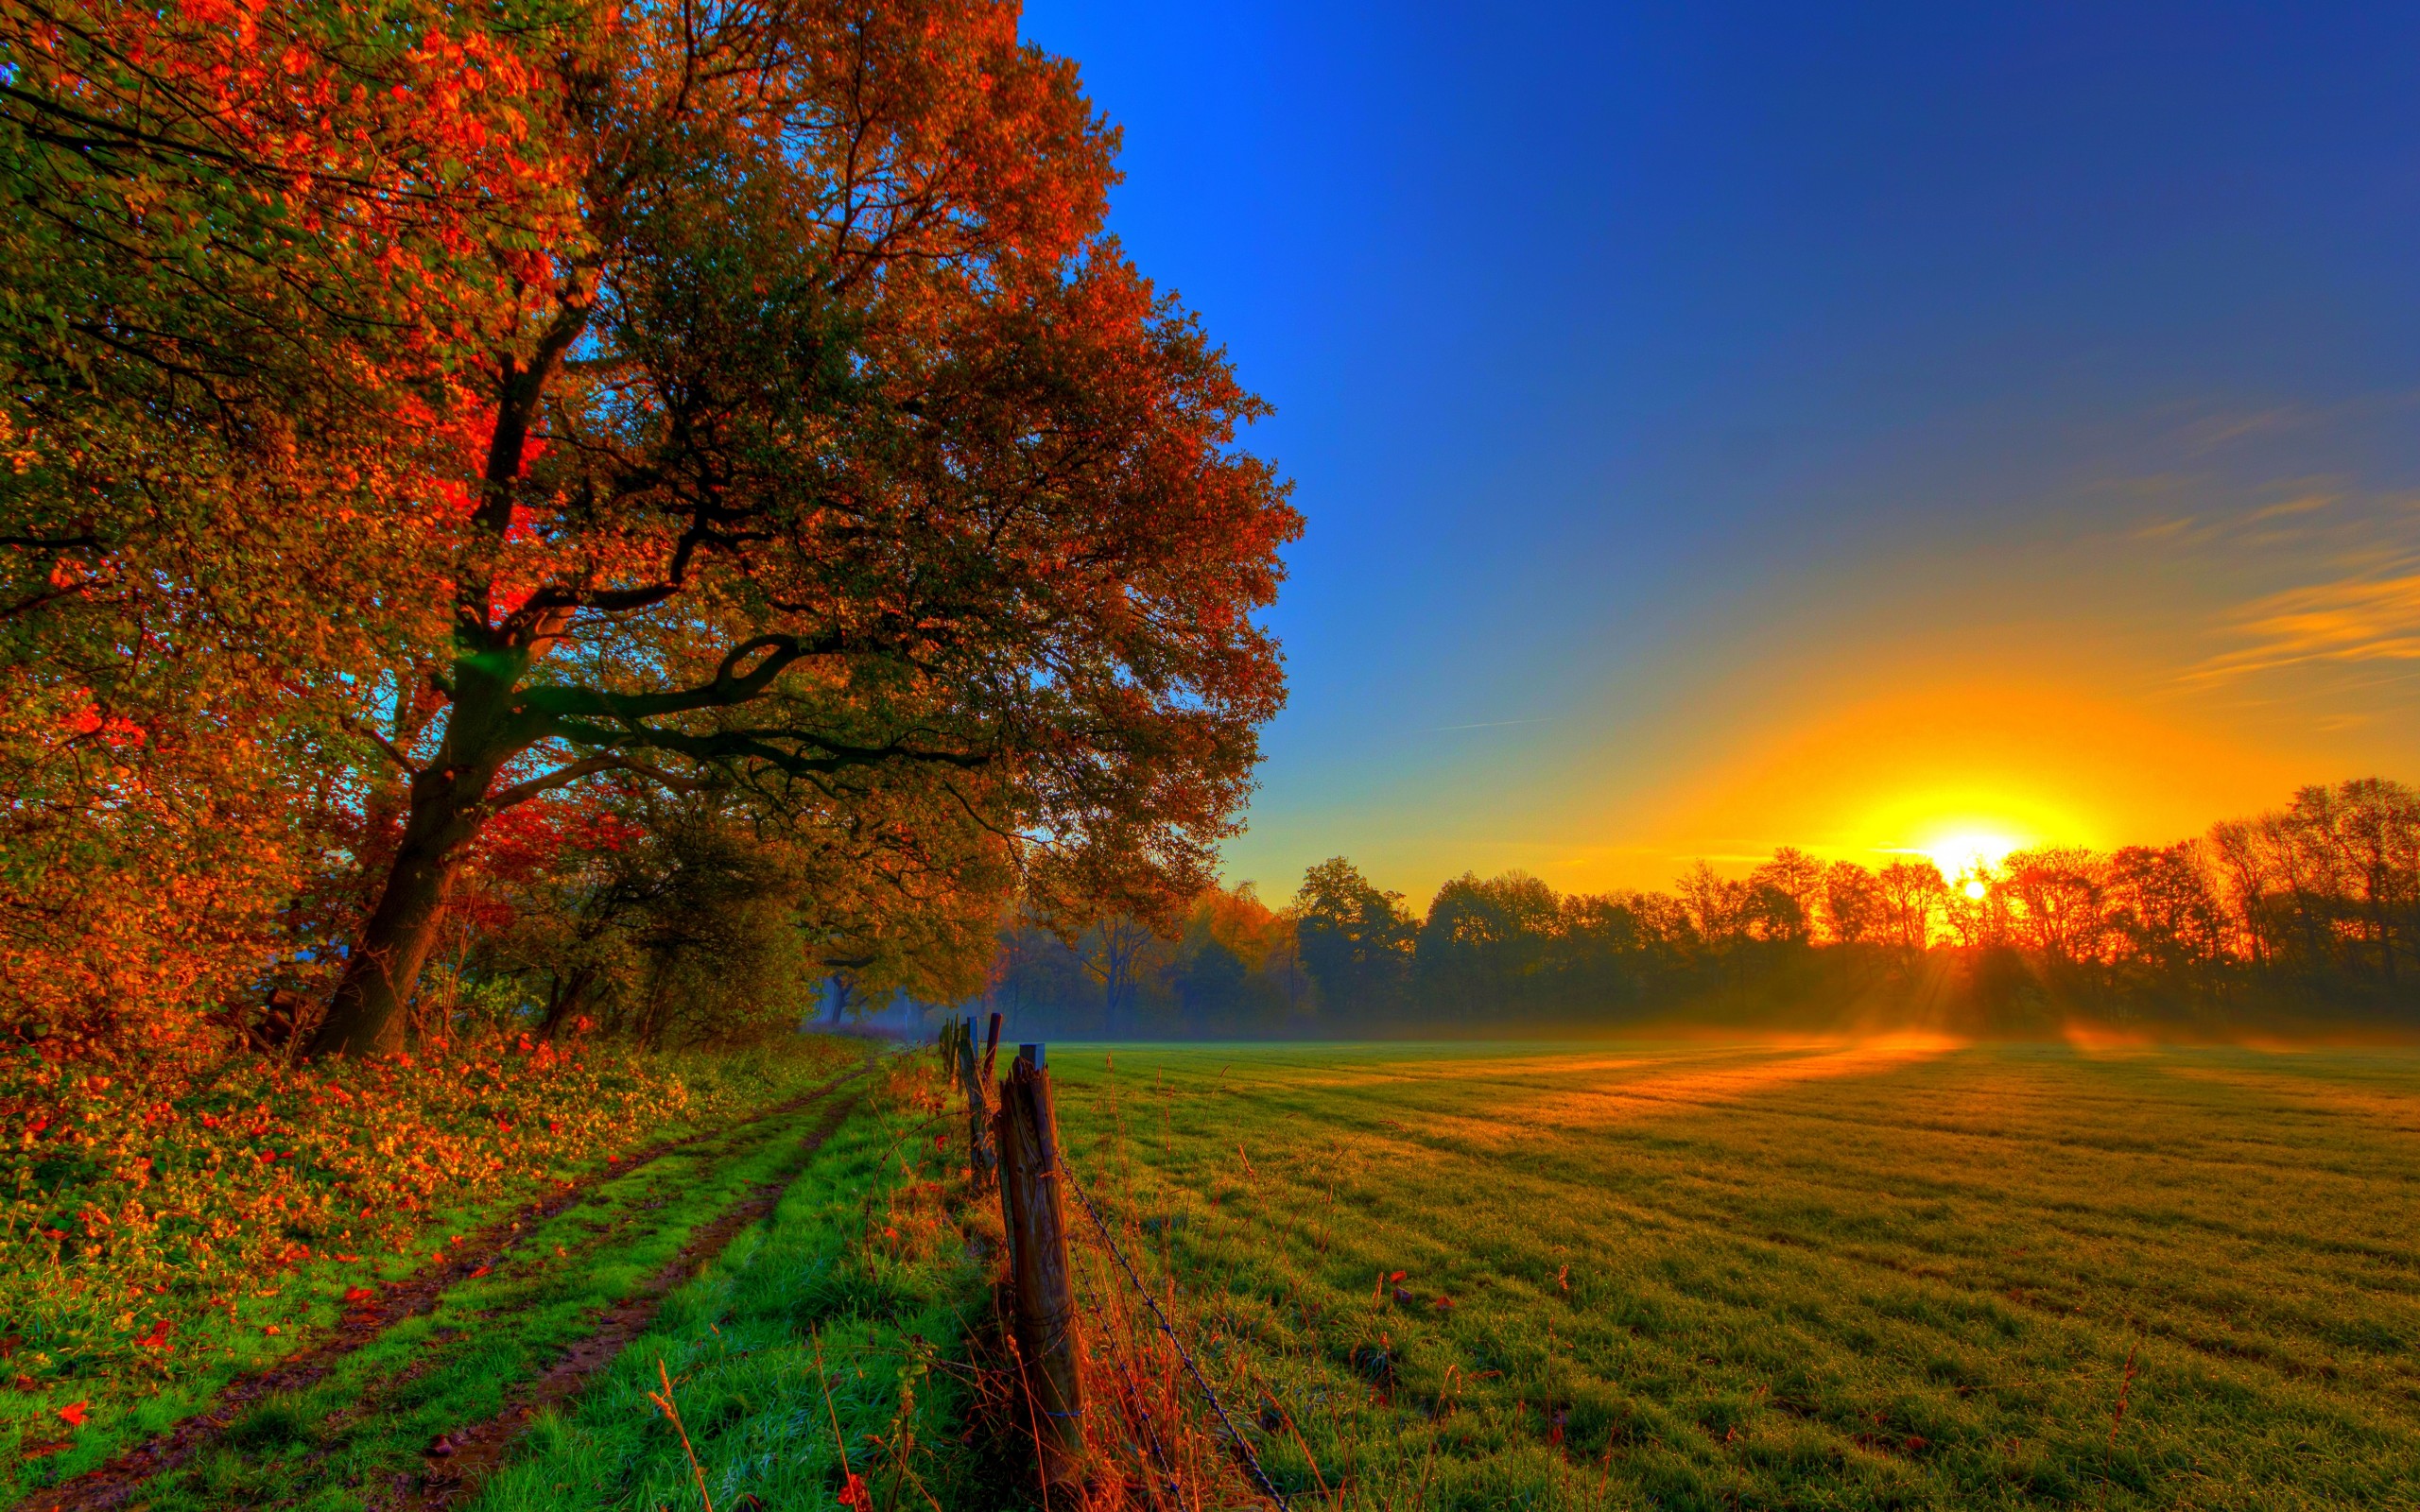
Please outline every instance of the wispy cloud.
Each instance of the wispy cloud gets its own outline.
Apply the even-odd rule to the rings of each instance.
[[[2248,516],[2248,523],[2259,523],[2308,514],[2326,508],[2339,501],[2341,494],[2314,492],[2295,497],[2256,509]]]
[[[2233,616],[2235,632],[2247,643],[2207,661],[2192,672],[2190,680],[2212,681],[2300,664],[2420,662],[2420,562],[2406,558],[2394,565],[2400,570],[2299,587],[2272,594],[2246,605]]]
[[[2291,404],[2258,410],[2212,413],[2201,416],[2177,427],[2169,440],[2185,457],[2199,457],[2222,449],[2238,441],[2309,425],[2324,418],[2324,413],[2303,405]]]
[[[2308,543],[2338,529],[2361,530],[2367,524],[2365,520],[2328,516],[2326,512],[2348,498],[2343,492],[2306,487],[2282,499],[2259,506],[2210,513],[2165,514],[2132,531],[2135,540],[2177,547],[2225,547],[2263,549]]]

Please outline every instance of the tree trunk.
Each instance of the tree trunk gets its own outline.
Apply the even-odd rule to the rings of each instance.
[[[376,904],[365,925],[308,1051],[312,1057],[390,1054],[403,1048],[406,1022],[402,1012],[434,943],[464,846],[477,832],[486,793],[502,757],[470,763],[445,762],[412,778],[406,821]]]
[[[2374,935],[2377,944],[2384,985],[2391,993],[2398,987],[2392,925],[2384,902],[2385,881],[2375,869],[2368,878],[2366,886],[2368,910],[2371,916]]]
[[[597,973],[593,966],[583,965],[574,969],[567,979],[557,977],[550,994],[550,1001],[537,1031],[539,1038],[551,1041],[582,1005]]]
[[[434,943],[454,877],[455,863],[444,833],[454,827],[453,817],[422,796],[425,776],[414,779],[412,812],[374,908],[365,925],[310,1047],[311,1056],[387,1054],[403,1048],[404,1005]]]
[[[485,820],[484,802],[497,771],[538,737],[514,713],[511,696],[521,677],[568,620],[567,610],[550,623],[529,627],[532,639],[516,642],[491,632],[489,570],[474,558],[457,586],[455,655],[445,733],[433,765],[412,775],[405,830],[379,896],[310,1046],[312,1057],[391,1053],[403,1047],[405,1006],[434,942],[462,850]],[[510,532],[515,490],[532,425],[557,364],[586,326],[585,294],[568,301],[530,360],[504,359],[498,404],[484,468],[484,496],[475,522],[497,543]],[[406,744],[427,721],[415,717],[395,726]]]

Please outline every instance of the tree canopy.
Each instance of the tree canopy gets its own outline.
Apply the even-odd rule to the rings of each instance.
[[[1262,406],[1184,308],[1153,288],[1101,229],[1116,141],[1065,62],[1018,42],[1013,6],[985,3],[264,7],[190,0],[175,9],[3,2],[0,170],[9,182],[9,253],[42,271],[0,317],[13,473],[0,495],[11,833],[0,914],[19,959],[86,986],[9,1005],[22,1022],[92,1019],[97,976],[49,921],[68,858],[98,856],[154,895],[170,882],[225,901],[216,946],[164,917],[136,925],[147,956],[186,953],[189,997],[282,971],[329,995],[314,1045],[324,1054],[391,1048],[448,906],[492,824],[524,804],[677,808],[778,841],[804,934],[855,964],[919,932],[879,919],[983,918],[1011,886],[1074,922],[1108,908],[1163,920],[1202,885],[1283,692],[1277,646],[1258,624],[1299,522],[1272,468],[1237,443]],[[207,873],[233,850],[252,854],[251,889]]]

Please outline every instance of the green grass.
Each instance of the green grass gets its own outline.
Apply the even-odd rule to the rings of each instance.
[[[396,1323],[306,1389],[270,1395],[250,1405],[218,1442],[187,1466],[147,1486],[144,1503],[157,1512],[293,1505],[333,1511],[364,1507],[370,1493],[411,1480],[435,1438],[502,1411],[511,1385],[532,1377],[596,1324],[596,1316],[677,1256],[692,1231],[746,1195],[749,1187],[795,1167],[802,1138],[831,1116],[829,1104],[734,1127],[597,1186],[566,1211],[533,1226],[493,1275],[455,1286],[430,1313]],[[313,1321],[333,1322],[334,1309],[322,1299]]]
[[[1052,1047],[1063,1130],[1081,1170],[1177,1280],[1210,1366],[1283,1482],[1350,1507],[2299,1507],[2420,1504],[2420,1057],[2203,1050],[2115,1054],[1904,1041],[1858,1046],[1129,1047]]]
[[[759,1049],[646,1057],[643,1074],[659,1087],[677,1079],[685,1089],[686,1119],[641,1124],[600,1106],[562,1112],[567,1128],[606,1125],[606,1135],[585,1141],[568,1160],[526,1155],[471,1187],[439,1188],[458,1200],[433,1211],[389,1209],[383,1214],[412,1234],[407,1254],[359,1240],[320,1238],[320,1254],[298,1263],[264,1265],[236,1279],[176,1276],[173,1287],[127,1295],[124,1273],[104,1264],[60,1266],[53,1246],[18,1245],[5,1257],[15,1265],[6,1329],[10,1354],[0,1397],[0,1505],[89,1469],[207,1406],[231,1381],[270,1365],[313,1343],[339,1314],[342,1295],[351,1285],[410,1275],[452,1234],[469,1234],[549,1190],[544,1183],[608,1171],[627,1152],[729,1124],[822,1084],[868,1053],[860,1042],[816,1037]],[[172,1349],[130,1370],[103,1359],[50,1358],[59,1329],[43,1327],[43,1311],[89,1314],[102,1322],[123,1307],[118,1355],[146,1355],[122,1344],[156,1317],[173,1326]],[[319,1105],[296,1099],[274,1143],[291,1147]],[[70,1401],[88,1404],[88,1420],[72,1430],[57,1415]],[[188,1120],[172,1130],[177,1138],[226,1141],[229,1129],[199,1135]],[[455,1123],[476,1123],[484,1109],[465,1107]],[[72,1207],[79,1198],[56,1194],[53,1200]]]
[[[988,1266],[972,1257],[945,1211],[944,1164],[932,1137],[964,1127],[959,1112],[938,1113],[925,1056],[914,1057],[873,1109],[838,1132],[767,1223],[749,1230],[694,1281],[670,1297],[653,1323],[568,1410],[540,1416],[510,1463],[471,1505],[482,1512],[565,1512],[601,1508],[697,1508],[698,1486],[680,1441],[648,1395],[660,1389],[659,1363],[675,1382],[675,1399],[717,1508],[835,1508],[843,1483],[834,1417],[851,1464],[885,1507],[969,1509],[1014,1503],[996,1477],[1011,1471],[967,1451],[959,1435],[970,1392],[958,1355],[970,1325],[987,1307]]]

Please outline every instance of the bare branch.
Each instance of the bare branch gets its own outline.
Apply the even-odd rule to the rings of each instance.
[[[345,726],[354,733],[372,742],[406,775],[416,777],[424,770],[408,757],[395,743],[362,722],[348,716],[344,720]]]

